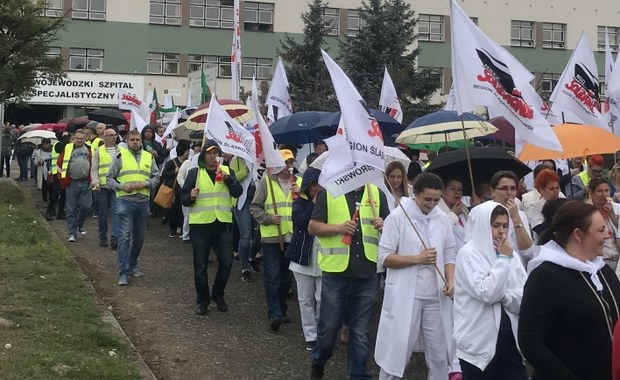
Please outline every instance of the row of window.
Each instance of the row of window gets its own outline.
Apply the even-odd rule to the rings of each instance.
[[[232,29],[234,22],[234,0],[190,0],[189,26],[202,27]],[[275,5],[271,3],[245,1],[244,6],[244,30],[251,31],[273,31]],[[181,25],[181,0],[150,0],[149,22],[152,24]],[[75,19],[100,20],[105,20],[106,0],[73,0],[71,17]],[[340,36],[340,8],[326,8],[323,15],[323,19],[328,29],[327,35]],[[359,10],[346,10],[347,14],[347,35],[355,36],[365,23],[361,18]],[[50,17],[61,17],[63,13],[63,0],[48,0],[42,15]]]
[[[69,69],[75,71],[86,71],[99,72],[103,71],[104,50],[98,49],[74,48],[70,48],[69,63]],[[180,75],[180,54],[164,53],[148,53],[147,64],[147,74],[162,75]],[[189,55],[188,59],[189,69],[190,72],[213,66],[218,67],[218,77],[227,78],[232,76],[230,56]],[[267,80],[271,79],[273,60],[266,58],[258,58],[244,57],[242,61],[242,77],[248,79],[254,78]],[[50,47],[47,55],[50,57],[59,57],[61,54],[61,47]]]

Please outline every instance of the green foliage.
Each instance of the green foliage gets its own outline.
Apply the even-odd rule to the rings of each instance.
[[[1,0],[0,6],[0,103],[12,98],[19,101],[29,97],[31,92],[35,87],[35,78],[40,77],[56,79],[64,75],[61,68],[63,62],[61,57],[51,58],[46,56],[50,44],[57,39],[57,33],[65,27],[65,18],[50,18],[40,16],[45,7],[45,0]]]
[[[321,0],[314,0],[307,11],[301,15],[304,24],[303,39],[299,42],[288,34],[280,42],[282,47],[277,51],[288,67],[287,71],[293,107],[295,111],[305,111],[309,110],[332,111],[338,110],[338,105],[330,78],[321,55],[321,49],[327,50],[325,36],[329,28],[323,23],[322,15],[327,4]]]
[[[439,76],[431,70],[419,70],[414,66],[420,49],[409,49],[417,38],[415,31],[416,21],[415,14],[408,3],[402,0],[371,0],[362,3],[360,16],[365,23],[357,35],[345,38],[341,44],[341,60],[346,71],[362,96],[370,107],[378,108],[384,68],[388,68],[401,102],[404,114],[404,122],[406,123],[424,114],[435,111],[437,107],[430,104],[430,98],[439,87],[440,83]]]

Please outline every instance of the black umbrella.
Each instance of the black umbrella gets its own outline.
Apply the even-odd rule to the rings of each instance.
[[[84,128],[87,124],[91,122],[91,121],[87,116],[83,116],[81,117],[75,118],[69,121],[67,124],[66,130],[71,133],[74,133],[77,129]]]
[[[404,128],[404,126],[396,120],[380,110],[370,109],[370,115],[376,119],[378,123],[384,138],[402,132]],[[334,112],[322,119],[316,127],[321,127],[330,126],[333,130],[332,135],[335,135],[341,116],[341,111],[337,112]]]
[[[112,109],[100,109],[91,112],[87,115],[90,119],[101,123],[113,125],[117,125],[126,124],[127,120],[124,116],[120,110]]]
[[[492,176],[497,172],[501,170],[509,170],[514,172],[520,179],[531,171],[529,167],[519,160],[508,153],[503,148],[491,147],[470,147],[469,152],[474,183],[489,182]],[[440,154],[434,159],[428,168],[427,172],[435,173],[445,181],[452,179],[457,179],[461,181],[463,186],[463,194],[472,195],[470,175],[467,160],[466,150],[462,148],[453,151]]]
[[[311,111],[305,111],[296,113],[281,118],[274,122],[269,128],[273,136],[276,143],[281,144],[290,144],[297,145],[318,142],[336,134],[336,129],[329,126],[320,126],[319,123],[322,119],[332,114],[331,112]]]

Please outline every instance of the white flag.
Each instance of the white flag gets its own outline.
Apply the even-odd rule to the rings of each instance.
[[[380,96],[379,104],[382,111],[386,113],[390,116],[395,119],[400,123],[402,123],[403,115],[401,106],[392,80],[386,67],[385,66],[383,81]]]
[[[135,110],[132,110],[131,113],[130,126],[130,130],[131,130],[135,129],[142,133],[143,128],[148,124],[146,122],[140,114],[140,113]]]
[[[271,86],[269,90],[265,104],[268,106],[268,117],[272,122],[279,118],[293,114],[291,99],[289,93],[289,85],[288,81],[282,60],[279,57],[272,79]],[[273,107],[277,107],[278,111],[278,115],[276,119],[274,116]]]
[[[118,100],[118,108],[122,110],[135,110],[142,113],[143,102],[137,95],[133,93],[126,90],[119,89],[117,94]]]
[[[168,125],[167,126],[162,136],[163,137],[159,137],[156,133],[156,140],[161,143],[162,143],[163,139],[164,138],[168,137],[178,125],[179,111],[178,107],[172,117],[172,119]]]
[[[239,157],[246,161],[249,168],[256,163],[255,140],[251,133],[244,128],[228,114],[218,102],[214,94],[209,105],[209,110],[205,126],[205,134],[208,138],[217,142],[222,152],[234,155]]]
[[[444,110],[448,111],[452,111],[456,110],[454,84],[452,84],[450,88],[449,94],[447,96],[446,103],[444,107]]]
[[[603,112],[605,121],[609,129],[616,135],[620,135],[620,122],[618,122],[618,118],[620,115],[620,107],[618,102],[620,99],[619,94],[615,93],[609,91],[610,85],[609,87],[610,82],[614,80],[612,76],[615,66],[615,62],[612,54],[607,27],[605,29],[605,91],[606,99]]]
[[[232,47],[231,58],[232,84],[232,93],[231,98],[234,100],[239,100],[240,85],[242,66],[241,62],[242,58],[241,53],[240,28],[240,20],[239,16],[240,8],[240,0],[234,0],[234,27]]]
[[[561,145],[552,130],[548,122],[539,111],[535,105],[530,104],[523,94],[523,84],[529,80],[523,77],[523,72],[510,61],[506,59],[507,51],[500,49],[498,44],[485,35],[462,10],[454,0],[451,3],[452,62],[455,96],[454,101],[456,110],[460,115],[464,112],[470,112],[477,106],[493,107],[499,113],[507,119],[528,143],[552,150],[561,151]],[[528,70],[527,75],[531,76]]]
[[[344,135],[347,142],[351,157],[351,161],[333,160],[331,153],[323,168],[319,182],[334,198],[372,182],[378,184],[382,183],[384,166],[383,137],[376,119],[371,116],[364,101],[353,84],[344,72],[329,56],[323,49],[321,52],[331,78],[339,103],[342,113],[337,135]]]
[[[271,169],[274,174],[283,170],[286,166],[279,151],[271,133],[261,113],[260,112],[258,98],[258,91],[255,79],[253,77],[252,86],[252,91],[250,104],[256,123],[254,135],[256,142],[256,155],[258,165],[261,165],[261,156],[264,161],[264,167]],[[262,177],[262,172],[259,171],[258,175]]]
[[[553,109],[557,105],[565,108],[570,111],[584,124],[597,126],[609,130],[601,114],[599,94],[600,92],[598,76],[598,70],[591,47],[586,35],[583,31],[577,45],[571,56],[567,65],[552,93],[550,99]]]

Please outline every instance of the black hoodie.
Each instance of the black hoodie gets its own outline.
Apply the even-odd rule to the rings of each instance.
[[[214,180],[216,171],[207,169],[206,168],[204,160],[204,154],[208,145],[204,145],[199,154],[198,161],[199,168],[195,168],[190,169],[188,173],[180,194],[181,198],[181,202],[182,206],[191,207],[196,201],[191,199],[191,190],[196,187],[196,184],[198,169],[206,169],[207,174]],[[232,198],[237,198],[242,194],[243,190],[242,186],[237,180],[233,170],[229,168],[229,177],[224,182],[227,187]]]
[[[156,129],[150,125],[146,125],[143,129],[141,133],[143,149],[149,151],[156,151],[158,156],[155,160],[159,168],[164,163],[168,153],[164,146],[162,144],[155,140],[156,133]],[[153,133],[153,139],[148,141],[148,144],[147,144],[144,136],[147,129],[150,129]]]

